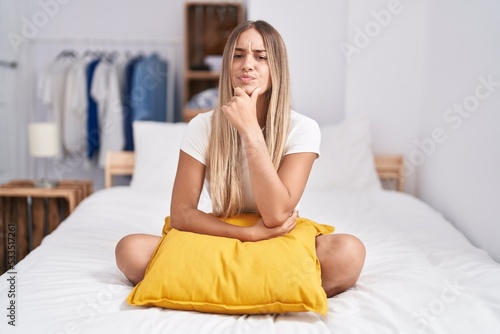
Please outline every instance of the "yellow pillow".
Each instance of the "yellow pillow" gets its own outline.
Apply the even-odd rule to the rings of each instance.
[[[304,218],[298,218],[294,229],[286,235],[276,238],[255,242],[242,242],[236,239],[227,238],[180,231],[171,227],[167,216],[162,238],[147,267],[145,277],[132,291],[127,299],[128,304],[143,306],[157,306],[166,308],[228,314],[250,314],[296,312],[312,311],[325,315],[327,311],[327,298],[321,284],[320,264],[315,252],[315,236],[333,232],[333,227],[319,224]],[[250,226],[256,223],[260,217],[254,215],[243,215],[225,221],[240,226]]]

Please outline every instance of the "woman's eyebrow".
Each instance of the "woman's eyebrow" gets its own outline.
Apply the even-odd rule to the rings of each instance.
[[[267,51],[264,49],[255,49],[251,51],[254,53],[264,53]],[[239,47],[235,47],[235,51],[242,52],[246,51],[246,48]]]

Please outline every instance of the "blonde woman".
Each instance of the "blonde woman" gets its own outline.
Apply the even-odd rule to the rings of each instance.
[[[297,215],[296,209],[303,192],[314,161],[319,155],[320,134],[317,122],[290,109],[290,82],[286,49],[281,36],[271,25],[263,21],[247,21],[236,28],[230,36],[224,50],[222,70],[219,86],[219,99],[217,107],[213,111],[199,115],[190,122],[182,141],[177,173],[173,190],[170,215],[171,226],[179,230],[238,239],[251,242],[279,237],[289,232],[294,228]],[[361,241],[352,235],[340,234],[316,236],[316,252],[321,265],[322,284],[328,298],[349,288],[357,281],[364,263],[365,249]],[[124,237],[116,247],[117,266],[134,285],[143,279],[146,266],[160,240],[159,236],[137,234]],[[243,212],[258,212],[262,217],[256,225],[249,227],[241,227],[228,224],[218,218],[234,216]],[[198,210],[198,204],[204,184],[207,184],[212,202],[212,214]]]

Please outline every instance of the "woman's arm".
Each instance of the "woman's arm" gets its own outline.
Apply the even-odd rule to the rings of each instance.
[[[257,87],[249,97],[241,88],[237,87],[234,95],[230,102],[223,106],[222,110],[229,121],[239,131],[246,152],[250,176],[250,181],[253,194],[257,207],[264,220],[264,224],[269,227],[276,227],[283,223],[297,205],[305,188],[313,163],[316,158],[316,153],[298,153],[285,156],[278,171],[273,166],[263,135],[258,122],[257,103],[261,89]]]
[[[273,228],[269,228],[263,224],[262,220],[252,227],[238,227],[221,221],[209,214],[203,212],[197,209],[198,203],[201,193],[205,176],[205,165],[204,165],[183,151],[180,151],[178,167],[173,189],[171,205],[171,226],[179,230],[211,235],[234,238],[244,241],[255,241],[267,239],[283,235],[289,232],[295,225],[296,214],[283,220],[284,223],[279,226]]]
[[[288,216],[296,207],[303,193],[313,164],[316,157],[316,153],[298,153],[286,155],[282,161],[279,170],[276,172],[273,165],[262,134],[251,137],[247,137],[243,139],[247,156],[251,183],[253,195],[258,209],[264,220],[266,226],[271,227],[278,226],[283,223]]]

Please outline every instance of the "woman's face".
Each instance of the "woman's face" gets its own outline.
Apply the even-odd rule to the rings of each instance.
[[[250,96],[256,87],[261,87],[260,95],[264,94],[270,87],[270,72],[267,57],[267,52],[264,46],[264,42],[260,33],[256,30],[252,28],[242,32],[239,36],[235,46],[233,61],[232,60],[231,76],[233,88],[240,87]]]

